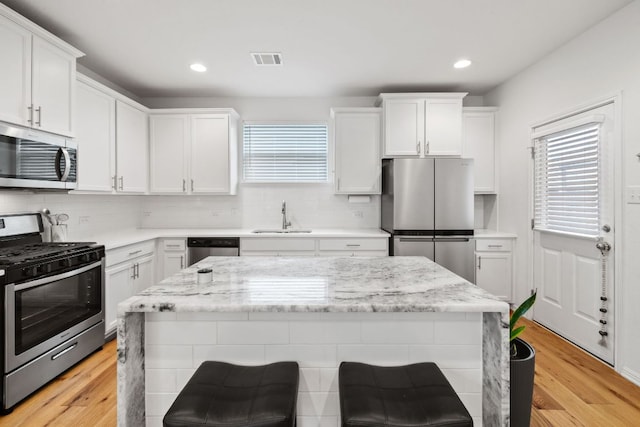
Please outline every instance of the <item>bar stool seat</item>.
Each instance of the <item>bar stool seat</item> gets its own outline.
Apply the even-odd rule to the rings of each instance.
[[[342,362],[339,369],[339,394],[342,423],[342,427],[425,427],[429,426],[466,427],[473,427],[473,420],[465,407],[443,374],[435,363],[429,362],[403,366],[383,367],[354,362]]]
[[[201,364],[175,400],[163,419],[163,427],[184,427],[188,426],[211,427],[295,427],[298,384],[298,364],[294,362],[281,362],[260,366],[241,366],[222,362],[206,361]]]

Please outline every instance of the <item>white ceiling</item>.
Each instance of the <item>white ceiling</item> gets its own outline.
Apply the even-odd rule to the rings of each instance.
[[[85,52],[79,63],[140,97],[171,96],[247,96],[251,97],[332,96],[365,96],[387,91],[469,91],[473,95],[482,95],[631,1],[626,0],[47,0],[1,0],[8,6]],[[249,52],[282,52],[284,67],[256,68]],[[471,59],[474,65],[460,71],[452,68],[453,61],[463,57]],[[208,73],[193,73],[188,65],[197,61],[207,65]]]

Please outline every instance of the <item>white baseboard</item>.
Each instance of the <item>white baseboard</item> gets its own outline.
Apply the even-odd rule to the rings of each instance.
[[[637,385],[640,386],[640,373],[636,372],[632,370],[627,367],[625,367],[620,373],[621,375]]]

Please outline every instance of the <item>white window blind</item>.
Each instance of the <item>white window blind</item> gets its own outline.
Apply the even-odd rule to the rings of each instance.
[[[584,125],[546,135],[534,141],[534,177],[535,181],[534,228],[538,230],[558,231],[593,237],[598,236],[599,222],[599,122]]]
[[[243,124],[243,174],[245,182],[326,182],[328,177],[327,168],[327,154],[328,148],[326,124]]]

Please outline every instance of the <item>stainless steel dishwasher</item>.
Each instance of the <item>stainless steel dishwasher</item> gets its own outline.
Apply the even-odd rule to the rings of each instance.
[[[188,255],[188,264],[192,265],[209,256],[239,256],[239,238],[235,237],[190,237],[187,239]]]

